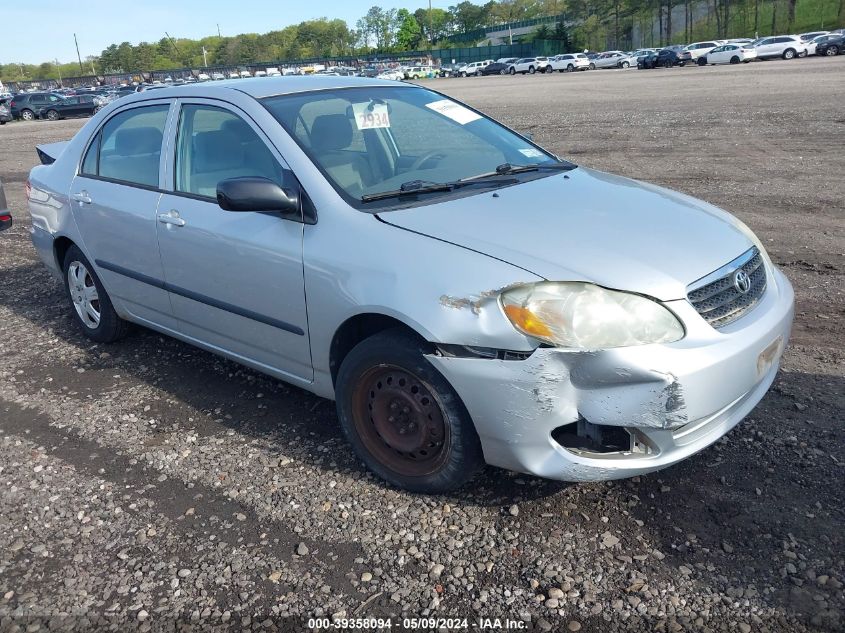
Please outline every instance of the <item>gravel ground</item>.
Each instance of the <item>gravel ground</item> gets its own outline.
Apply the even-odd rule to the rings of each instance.
[[[307,617],[392,617],[396,629],[404,616],[467,617],[470,630],[480,628],[478,618],[511,618],[539,631],[838,631],[845,626],[843,538],[843,315],[845,160],[845,57],[725,67],[443,80],[432,85],[490,113],[560,154],[592,167],[666,185],[709,200],[736,214],[756,231],[797,289],[797,320],[780,374],[771,391],[743,424],[705,452],[661,473],[619,482],[570,485],[489,469],[465,490],[441,498],[417,496],[386,488],[352,458],[339,430],[332,403],[139,327],[126,340],[111,346],[94,345],[76,332],[62,291],[39,264],[28,239],[23,183],[35,159],[33,144],[70,137],[81,121],[17,123],[0,127],[0,170],[17,223],[0,244],[0,630],[289,630],[307,627]]]

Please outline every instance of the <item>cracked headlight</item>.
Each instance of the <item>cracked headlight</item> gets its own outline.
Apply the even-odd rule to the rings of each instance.
[[[631,293],[609,290],[593,284],[578,282],[542,282],[514,287],[501,293],[500,300],[505,314],[517,330],[527,335],[554,346],[577,349],[599,349],[678,341],[684,336],[683,326],[672,312],[653,300]]]

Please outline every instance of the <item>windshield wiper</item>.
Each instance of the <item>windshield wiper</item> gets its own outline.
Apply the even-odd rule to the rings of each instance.
[[[517,183],[517,179],[483,179],[479,177],[473,179],[439,183],[430,181],[414,180],[403,183],[399,189],[370,194],[366,194],[361,197],[362,202],[368,202],[409,195],[442,191],[451,191],[465,186],[474,185],[502,186]]]
[[[468,182],[493,176],[502,175],[507,175],[535,171],[545,170],[564,171],[570,171],[578,166],[571,163],[558,161],[560,162],[520,165],[515,165],[508,163],[504,163],[496,167],[494,172],[485,173],[463,179],[461,182]]]

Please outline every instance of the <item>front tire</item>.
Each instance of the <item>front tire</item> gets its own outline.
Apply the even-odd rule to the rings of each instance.
[[[595,70],[596,68],[595,64],[594,63],[590,63],[588,68],[590,69],[588,70]]]
[[[359,343],[345,358],[338,373],[336,388],[336,406],[342,429],[357,455],[370,470],[392,485],[415,492],[435,494],[455,489],[468,482],[484,463],[481,446],[472,421],[461,400],[448,382],[425,358],[426,350],[421,340],[399,329],[379,333]]]
[[[74,318],[86,336],[95,341],[103,343],[111,343],[125,336],[129,324],[118,316],[103,285],[96,274],[93,267],[78,247],[74,245],[69,248],[64,258],[63,267],[66,292],[72,306]]]
[[[706,57],[700,57],[699,59],[698,57],[697,64],[700,66],[705,66],[707,65],[707,61]]]
[[[839,54],[839,50],[838,47],[834,45],[827,48],[825,52],[826,57],[827,56],[835,56]]]
[[[629,62],[625,61],[624,61],[620,63],[620,68],[625,69],[627,69],[629,66]]]
[[[511,75],[515,75],[516,73],[515,67],[511,67],[509,71]]]

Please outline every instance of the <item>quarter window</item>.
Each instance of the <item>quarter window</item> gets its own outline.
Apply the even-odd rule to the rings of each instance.
[[[239,177],[263,177],[282,185],[282,168],[265,143],[251,126],[234,113],[219,107],[202,105],[184,105],[181,113],[175,165],[175,183],[177,191],[211,198],[216,198],[217,183],[224,180]]]
[[[169,108],[167,104],[135,108],[121,112],[107,121],[101,130],[96,172],[99,176],[127,183],[155,187],[159,186],[159,167],[163,134]],[[83,173],[93,173],[93,158],[89,156],[97,145],[93,142],[83,163]]]

